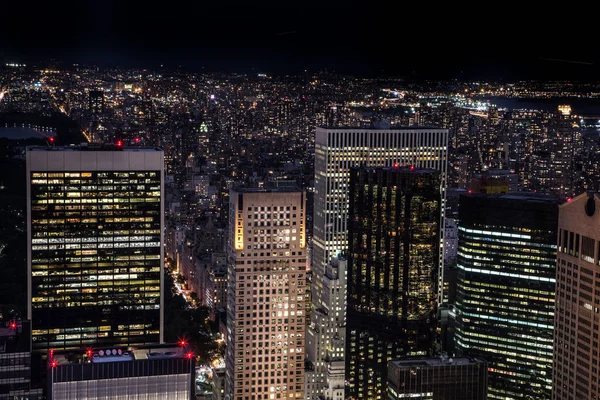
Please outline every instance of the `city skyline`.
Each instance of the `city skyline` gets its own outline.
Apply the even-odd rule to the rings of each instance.
[[[54,389],[104,391],[112,375],[98,375],[98,381],[65,378],[64,371],[97,371],[93,364],[133,366],[144,358],[178,357],[187,368],[176,389],[164,375],[141,379],[135,368],[116,378],[156,383],[155,393],[172,391],[218,400],[290,399],[323,400],[406,398],[441,400],[464,387],[463,398],[549,398],[551,392],[596,391],[598,385],[580,386],[586,374],[569,364],[576,343],[596,346],[589,327],[599,299],[593,290],[599,256],[592,193],[600,188],[600,83],[593,81],[423,80],[379,77],[375,79],[322,71],[283,75],[257,70],[250,73],[209,73],[174,67],[135,69],[57,63],[44,66],[11,62],[0,65],[0,331],[0,344],[16,339],[34,344],[20,356],[16,347],[5,346],[6,360],[32,369],[17,374],[32,383],[7,381],[0,393],[40,392],[47,377]],[[298,41],[289,54],[327,55],[339,61],[338,50],[365,60],[366,68],[380,65],[376,53],[393,43],[399,55],[430,66],[430,72],[447,72],[485,51],[492,57],[518,59],[517,42],[505,43],[493,34],[477,36],[485,45],[445,31],[448,25],[415,13],[412,24],[386,23],[381,18],[355,25],[343,7],[314,7],[325,24],[310,25],[314,52]],[[131,40],[144,35],[159,64],[162,44],[171,39],[175,53],[200,33],[223,22],[217,6],[202,7],[204,19],[189,25],[199,7],[180,8],[182,29],[172,30],[175,4],[164,8],[164,25],[153,24],[151,7],[114,6],[110,3],[78,7],[92,15],[74,14],[65,48],[79,51],[91,36],[119,39],[125,29],[142,27]],[[271,14],[258,5],[241,24],[236,9],[214,36],[216,48]],[[257,37],[275,28],[281,42],[303,32],[299,29],[283,30],[278,21],[247,32],[238,44],[251,53]],[[577,51],[569,58],[546,57],[539,61],[591,67]],[[292,55],[278,59],[286,69],[301,67]],[[11,368],[0,368],[0,380],[17,376]],[[577,364],[596,372],[581,353]],[[58,25],[57,9],[43,17]],[[507,206],[477,201],[493,196]],[[370,47],[354,39],[380,38]],[[272,50],[267,40],[255,57]],[[425,47],[441,31],[445,38]],[[48,44],[65,26],[49,33]],[[568,343],[572,331],[583,333]],[[117,19],[125,25],[110,30]]]

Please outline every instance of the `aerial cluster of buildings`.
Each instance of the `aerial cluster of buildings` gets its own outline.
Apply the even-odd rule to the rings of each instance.
[[[325,74],[288,78],[207,75],[139,70],[105,71],[77,66],[68,70],[11,68],[0,73],[1,113],[34,113],[50,118],[57,112],[78,122],[84,143],[61,143],[61,132],[45,145],[26,148],[28,302],[20,319],[7,320],[0,331],[0,377],[0,398],[101,398],[153,398],[234,400],[275,399],[337,400],[352,399],[589,399],[599,396],[597,363],[600,262],[598,137],[593,116],[577,115],[566,104],[549,111],[505,109],[483,102],[476,96],[539,92],[542,98],[563,90],[558,86],[458,84],[420,88],[397,81],[364,80]],[[196,357],[187,342],[164,344],[165,273],[174,273],[189,304],[206,308],[218,327],[226,350],[211,367],[212,393],[195,394]]]

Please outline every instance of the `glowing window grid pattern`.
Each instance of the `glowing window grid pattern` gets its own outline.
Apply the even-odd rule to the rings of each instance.
[[[231,394],[231,400],[260,399],[298,399],[304,397],[305,317],[306,252],[305,231],[305,192],[280,190],[266,191],[248,189],[230,192],[228,274],[226,374],[226,393]]]
[[[399,357],[431,354],[434,347],[436,327],[436,306],[440,210],[440,173],[434,170],[402,168],[351,169],[350,193],[348,297],[346,373],[349,384],[349,394],[351,399],[385,398],[387,391],[388,362]]]
[[[523,221],[519,228],[508,222],[499,227],[471,217],[469,221],[461,221],[459,228],[457,303],[459,322],[455,338],[457,347],[462,354],[486,359],[489,363],[489,376],[488,399],[550,398],[554,307],[556,243],[556,228],[550,229]],[[471,210],[472,215],[480,215],[477,203],[466,203],[461,200],[461,206]],[[515,216],[506,215],[508,209],[504,209],[504,221],[511,221]],[[547,215],[551,207],[557,208],[556,204],[545,204]],[[490,208],[485,213],[500,213],[499,209]]]
[[[78,399],[101,400],[189,400],[191,395],[190,374],[179,374],[175,375],[151,376],[76,381],[53,383],[53,399]]]
[[[129,345],[159,342],[160,316],[161,246],[161,171],[90,171],[86,172],[31,172],[31,282],[32,332],[33,348],[38,350],[80,348],[93,344],[112,344]]]
[[[313,249],[313,260],[312,264],[313,278],[311,293],[313,310],[323,308],[329,309],[322,298],[325,269],[332,258],[347,250],[348,187],[351,167],[384,167],[413,165],[420,168],[430,168],[440,171],[442,189],[446,186],[448,134],[448,129],[411,128],[401,129],[339,129],[317,128],[315,143],[315,189]],[[325,385],[325,375],[328,367],[325,361],[326,349],[333,347],[332,338],[336,336],[345,336],[345,331],[332,322],[328,327],[323,326],[317,313],[313,312],[315,320],[311,321],[311,325],[318,329],[320,338],[313,341],[313,345],[321,347],[319,351],[308,352],[317,354],[317,359],[312,361],[315,366],[315,381],[306,399],[316,400]],[[439,291],[441,287],[443,259],[439,267]]]

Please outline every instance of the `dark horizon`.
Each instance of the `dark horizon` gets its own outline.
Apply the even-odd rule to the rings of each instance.
[[[7,34],[0,45],[0,62],[44,63],[51,59],[72,63],[92,64],[104,67],[138,67],[155,68],[163,64],[174,66],[181,65],[197,71],[281,74],[326,69],[345,74],[373,77],[384,76],[402,76],[415,79],[466,79],[515,80],[596,79],[600,74],[600,56],[593,49],[593,27],[581,15],[576,21],[565,17],[560,10],[525,10],[507,5],[486,11],[472,6],[435,6],[434,10],[412,4],[400,12],[388,6],[373,4],[368,7],[361,2],[334,0],[327,2],[279,3],[268,1],[253,5],[245,3],[191,3],[174,0],[156,7],[146,3],[135,1],[120,4],[112,0],[101,1],[69,2],[61,7],[52,4],[11,2],[5,5],[7,18],[2,25]]]

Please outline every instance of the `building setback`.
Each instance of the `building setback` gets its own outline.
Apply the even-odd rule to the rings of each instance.
[[[305,318],[306,252],[305,192],[285,189],[235,189],[230,191],[228,258],[227,336],[225,394],[230,400],[263,399],[296,399],[304,396]]]
[[[556,240],[558,216],[558,200],[552,197],[530,193],[492,195],[475,194],[460,196],[460,209],[456,313],[457,323],[454,343],[459,354],[486,359],[488,363],[489,378],[488,399],[550,399],[552,372],[552,346],[554,315]]]
[[[12,400],[16,399],[39,400],[43,398],[42,393],[42,389],[39,385],[36,368],[31,368],[35,361],[32,362],[31,345],[31,332],[30,321],[12,320],[8,321],[2,321],[0,328],[0,400]]]
[[[408,356],[431,356],[434,351],[437,322],[437,282],[439,259],[441,191],[440,173],[434,169],[398,168],[352,168],[350,174],[348,301],[346,355],[346,377],[349,384],[349,394],[351,399],[385,399],[386,395],[388,361]]]
[[[422,358],[390,361],[388,367],[388,400],[394,400],[408,398],[412,400],[487,400],[487,363],[484,359],[463,357],[457,358],[449,358],[444,356],[439,358]]]
[[[31,147],[27,149],[28,297],[28,314],[31,320],[33,349],[45,353],[49,350],[84,348],[88,346],[137,345],[162,342],[163,311],[161,292],[163,281],[163,151],[159,148],[122,149],[117,147],[80,147]]]
[[[345,358],[336,355],[339,342],[344,343],[346,330],[341,318],[337,320],[328,313],[334,307],[327,303],[323,296],[327,267],[333,258],[343,255],[348,249],[348,187],[351,167],[373,167],[412,166],[438,170],[441,174],[442,187],[445,187],[447,163],[448,130],[431,128],[376,129],[340,128],[317,128],[315,140],[315,190],[311,297],[311,321],[307,335],[312,336],[311,345],[319,349],[309,350],[308,354],[316,354],[316,359],[308,359],[312,370],[307,376],[306,396],[307,400],[316,400],[321,396],[325,396],[325,389],[330,391],[331,383],[337,381],[344,375],[344,370],[336,365]],[[343,390],[331,394],[334,399],[344,395]],[[441,272],[437,278],[442,279]],[[443,267],[440,261],[439,268]]]
[[[598,193],[588,192],[578,196],[571,201],[563,204],[559,207],[557,268],[556,275],[557,284],[556,295],[553,375],[552,385],[553,389],[553,399],[562,400],[595,399],[600,398],[600,374],[598,370],[600,363],[599,349],[600,345],[600,200]]]
[[[183,400],[195,400],[194,388],[195,372],[195,359],[193,354],[187,347],[174,344],[165,344],[132,348],[122,347],[84,349],[77,352],[49,352],[47,380],[48,390],[47,400],[72,400],[95,399],[128,400],[152,400],[156,399]]]

